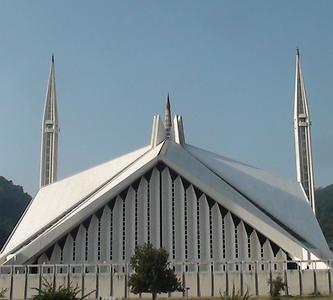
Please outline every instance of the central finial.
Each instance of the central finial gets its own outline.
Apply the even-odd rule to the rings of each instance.
[[[171,118],[171,108],[170,103],[169,92],[166,99],[165,117],[164,120],[164,124],[166,132],[167,137],[169,138],[170,137],[171,125],[172,127]]]
[[[299,56],[300,56],[299,52],[299,48],[297,46],[296,51],[296,55]]]

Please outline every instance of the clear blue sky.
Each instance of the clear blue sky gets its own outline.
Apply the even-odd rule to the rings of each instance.
[[[38,185],[41,120],[51,53],[55,53],[58,106],[61,131],[59,142],[59,177],[63,178],[149,143],[153,113],[163,113],[166,93],[171,93],[173,112],[183,115],[187,142],[290,178],[295,178],[295,169],[292,121],[295,48],[300,47],[302,64],[312,122],[313,151],[316,186],[323,186],[333,183],[333,132],[332,128],[333,44],[333,1],[89,1],[44,1],[0,1],[0,174],[23,186],[28,193],[35,194]]]

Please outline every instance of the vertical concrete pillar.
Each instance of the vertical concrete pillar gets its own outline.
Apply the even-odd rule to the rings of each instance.
[[[298,266],[299,276],[299,292],[300,290],[299,295],[302,296],[303,294],[303,280],[302,271],[300,267],[301,266]]]
[[[283,270],[284,274],[284,281],[286,285],[285,290],[285,295],[288,296],[289,296],[288,278],[287,273],[287,263],[285,260],[282,265]]]
[[[199,263],[197,263],[197,267],[196,271],[197,275],[197,297],[201,297],[200,281],[200,267]]]
[[[255,261],[255,292],[257,297],[259,295],[259,291],[258,276],[258,263],[259,262]]]

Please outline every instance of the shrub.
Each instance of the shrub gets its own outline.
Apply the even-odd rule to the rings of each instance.
[[[0,299],[5,298],[5,295],[7,291],[7,289],[2,289],[4,288],[0,289]]]
[[[83,297],[79,298],[77,296],[81,291],[78,286],[74,287],[70,284],[68,287],[60,286],[57,288],[51,283],[44,279],[43,280],[42,287],[41,289],[35,288],[35,290],[37,290],[39,294],[34,296],[32,299],[35,300],[68,300],[83,299],[87,297],[95,291],[92,291]]]
[[[241,295],[239,289],[236,293],[235,289],[235,285],[233,283],[232,294],[233,295],[225,295],[224,297],[220,289],[220,292],[219,290],[220,298],[222,300],[248,300],[250,297],[248,290],[248,288],[246,291],[244,295],[243,296]]]
[[[270,286],[270,294],[273,299],[280,299],[281,295],[281,292],[284,291],[287,286],[285,282],[283,281],[282,277],[278,276],[275,279],[267,281]]]

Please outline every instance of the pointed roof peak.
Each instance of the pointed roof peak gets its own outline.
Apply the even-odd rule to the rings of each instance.
[[[299,49],[300,48],[296,47],[296,55],[299,57],[300,56]]]
[[[170,129],[172,125],[171,120],[171,110],[170,99],[169,92],[166,99],[165,115],[164,118],[164,125],[167,133],[167,137],[171,136],[170,135]]]
[[[52,65],[54,62],[54,54],[52,52],[51,59]]]
[[[170,97],[168,92],[166,100],[166,108],[170,110]]]

